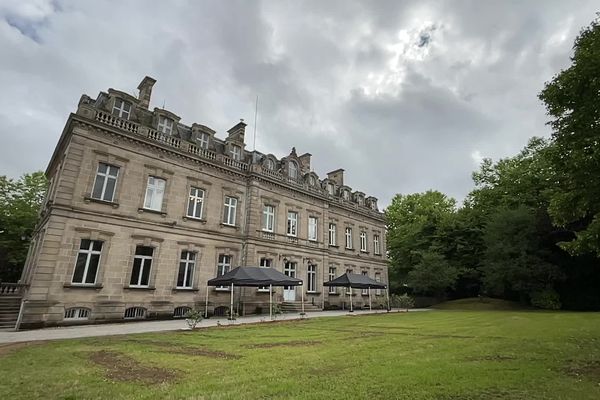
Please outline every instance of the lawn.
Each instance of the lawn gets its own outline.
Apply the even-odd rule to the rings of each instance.
[[[7,347],[0,347],[0,392],[5,399],[228,399],[263,398],[339,399],[600,399],[600,313],[539,312],[533,311],[438,311],[339,317],[241,326],[230,326],[190,331],[69,340]]]

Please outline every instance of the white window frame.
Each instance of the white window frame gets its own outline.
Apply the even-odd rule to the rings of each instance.
[[[231,271],[232,261],[232,256],[227,254],[218,254],[217,271],[217,277],[221,276]],[[231,286],[217,286],[214,290],[221,291],[229,291]]]
[[[275,163],[272,158],[267,158],[265,162],[265,165],[266,169],[270,170],[274,170],[275,168]]]
[[[346,249],[353,249],[352,236],[352,228],[350,227],[346,227],[345,230],[345,235]]]
[[[364,295],[368,295],[368,289],[362,289],[362,293],[360,294]],[[363,269],[362,274],[363,276],[367,276],[368,278],[368,271],[364,270]]]
[[[191,218],[202,219],[203,213],[203,208],[205,193],[203,189],[196,187],[191,186],[189,191],[188,202],[186,210],[186,216]]]
[[[273,260],[269,258],[263,257],[262,256],[259,263],[259,267],[264,268],[272,268],[273,264]],[[262,286],[257,288],[258,293],[259,292],[269,292],[269,286]]]
[[[347,201],[349,201],[350,195],[349,191],[347,190],[343,190],[342,195],[343,199]]]
[[[363,252],[367,252],[367,235],[365,231],[362,231],[360,234],[360,250]]]
[[[375,279],[375,281],[380,283],[381,281],[381,274],[380,272],[376,272],[375,275],[374,281]],[[381,289],[376,289],[376,294],[377,296],[381,295]]]
[[[337,268],[335,267],[330,266],[328,271],[329,281],[335,280],[337,272]],[[336,294],[337,292],[337,288],[334,286],[329,286],[328,293],[331,294]]]
[[[297,163],[293,160],[290,160],[288,163],[288,177],[292,179],[296,180],[298,179],[299,167]]]
[[[264,204],[263,209],[262,230],[268,232],[274,232],[275,220],[275,206]]]
[[[316,280],[317,272],[317,266],[313,264],[309,264],[307,268],[307,293],[316,293],[317,291],[317,278]]]
[[[310,216],[308,220],[308,240],[311,241],[318,241],[318,217],[314,217]]]
[[[297,237],[298,235],[298,213],[293,211],[288,211],[287,222],[287,227],[286,232],[287,236],[293,237]]]
[[[159,120],[157,130],[161,133],[165,135],[170,135],[173,133],[173,129],[174,121],[170,118],[163,116],[164,115],[159,115]]]
[[[120,168],[116,166],[107,163],[101,162],[98,165],[91,194],[92,198],[104,201],[113,202],[117,187],[118,177]],[[108,185],[109,180],[114,180],[113,190],[109,198],[106,198],[106,192]],[[99,185],[99,178],[103,178],[102,186],[101,190],[100,197],[94,197],[97,185]],[[106,172],[101,172],[100,170],[101,166],[106,166]]]
[[[79,307],[73,307],[65,310],[64,319],[67,320],[88,320],[91,313],[90,309],[89,308]]]
[[[241,147],[240,147],[236,145],[232,145],[231,144],[230,149],[231,158],[236,161],[240,161],[241,159]]]
[[[210,136],[209,134],[204,132],[200,132],[198,138],[197,136],[197,140],[201,149],[208,149]]]
[[[137,278],[137,283],[130,283],[133,278],[133,272],[134,264],[132,266],[132,275],[130,279],[129,287],[134,287],[145,288],[150,286],[153,258],[155,250],[153,247],[140,245],[141,246],[136,246],[136,254],[137,252],[137,247],[147,247],[152,248],[152,256],[134,254],[134,263],[135,265],[135,260],[138,259],[140,260],[140,267]],[[142,284],[142,278],[144,274],[143,272],[147,268],[149,268],[148,275],[148,284]],[[151,264],[148,266],[148,262]]]
[[[329,223],[328,234],[329,246],[336,246],[337,244],[337,228],[335,223]]]
[[[374,250],[374,254],[378,255],[382,253],[381,252],[379,236],[378,234],[374,234],[373,237]]]
[[[164,199],[164,195],[166,190],[166,180],[158,177],[152,176],[148,177],[144,204],[144,208],[150,210],[158,211],[162,211],[162,204]]]
[[[335,192],[335,189],[333,184],[332,183],[328,183],[327,186],[327,191],[330,196],[333,196]]]
[[[177,277],[176,288],[181,289],[192,289],[194,285],[194,276],[196,264],[197,253],[187,250],[183,250],[180,256],[178,272]],[[183,267],[184,273],[182,285],[179,284],[179,275]],[[186,283],[189,279],[189,285],[186,285]]]
[[[128,120],[131,112],[131,103],[130,103],[119,98],[115,98],[114,105],[113,104],[112,114],[120,118]],[[117,103],[120,102],[120,104]]]
[[[221,222],[225,225],[232,226],[236,226],[236,220],[237,208],[238,198],[230,196],[225,196],[224,203],[223,221]]]
[[[102,241],[98,240],[82,239],[80,243],[80,247],[78,251],[72,276],[71,283],[77,285],[95,285],[97,280],[98,272],[100,268],[101,256],[102,248],[104,243]],[[80,255],[85,255],[86,259],[83,273],[81,282],[76,282],[74,281],[77,270],[77,263]],[[86,282],[88,275],[91,259],[93,255],[98,255],[98,265],[96,266],[96,270],[93,282]],[[82,249],[81,246],[83,244],[83,240],[89,240],[89,245],[87,249]],[[93,250],[94,245],[96,242],[100,242],[100,250]]]

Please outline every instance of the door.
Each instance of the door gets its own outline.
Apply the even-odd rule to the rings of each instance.
[[[296,299],[295,286],[284,286],[284,301],[295,301]],[[284,275],[294,278],[296,277],[296,263],[290,262],[286,262],[284,266]]]

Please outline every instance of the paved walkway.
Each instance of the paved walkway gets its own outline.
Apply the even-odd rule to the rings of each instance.
[[[16,332],[12,331],[0,331],[0,343],[10,343],[47,340],[66,339],[141,333],[166,331],[189,330],[185,320],[146,321],[122,323],[89,325],[51,328]],[[308,312],[305,318],[309,319],[323,317],[348,316],[370,314],[386,314],[386,311],[379,310],[367,311],[360,310],[353,313],[346,311],[328,311]],[[213,327],[219,325],[229,325],[230,321],[225,318],[213,318],[200,321],[197,328]],[[250,316],[237,318],[234,325],[248,324],[268,321],[269,316]],[[289,313],[279,316],[276,320],[292,320],[301,319],[300,314]],[[429,311],[429,309],[412,309],[411,312],[420,311]],[[391,312],[398,312],[396,309]]]

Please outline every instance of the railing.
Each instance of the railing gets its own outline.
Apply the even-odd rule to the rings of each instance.
[[[287,236],[287,240],[289,243],[296,244],[298,243],[298,239],[297,237]]]
[[[260,173],[266,176],[272,177],[272,178],[280,180],[283,178],[282,174],[272,170],[264,168],[263,167],[260,171]]]
[[[105,124],[119,128],[129,132],[137,134],[138,132],[138,125],[135,123],[117,117],[111,114],[101,111],[96,112],[96,120]]]
[[[188,151],[193,154],[212,160],[216,160],[216,155],[213,151],[205,149],[193,144],[189,144]]]
[[[161,142],[176,148],[180,148],[181,144],[181,140],[170,136],[166,136],[152,129],[148,129],[148,138]]]
[[[22,294],[22,290],[26,285],[18,283],[12,283],[0,282],[0,296],[17,296]]]
[[[242,170],[243,171],[247,171],[248,169],[248,165],[249,164],[238,161],[232,159],[228,157],[223,157],[223,160],[224,164],[230,167]]]
[[[261,234],[262,238],[269,240],[275,240],[275,234],[272,232],[261,231]]]

